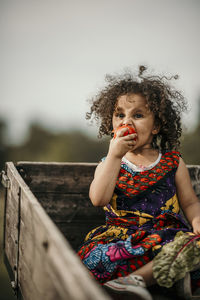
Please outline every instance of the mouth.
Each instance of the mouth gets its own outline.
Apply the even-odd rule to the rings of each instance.
[[[127,136],[126,135],[137,133],[136,132],[135,128],[129,125],[122,125],[116,128],[116,129],[112,131],[111,136],[115,138],[118,130],[120,130],[124,128],[128,129],[124,132],[123,136]]]

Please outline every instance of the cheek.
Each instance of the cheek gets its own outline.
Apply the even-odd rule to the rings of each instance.
[[[120,123],[118,119],[114,118],[112,120],[112,124],[113,128],[114,128],[118,127],[119,123]]]
[[[144,132],[145,131],[145,127],[147,127],[141,122],[135,122],[134,125],[137,132]]]
[[[142,136],[146,136],[150,134],[150,132],[151,124],[147,124],[145,121],[144,123],[140,122],[140,124],[138,121],[138,124],[135,124],[135,128],[137,133]]]

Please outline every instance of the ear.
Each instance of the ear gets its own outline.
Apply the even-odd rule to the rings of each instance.
[[[160,130],[160,125],[156,125],[153,127],[152,134],[154,135],[158,134]]]

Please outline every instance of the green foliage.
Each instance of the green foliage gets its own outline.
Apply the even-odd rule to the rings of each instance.
[[[50,161],[65,162],[98,162],[107,152],[109,138],[102,139],[92,138],[88,136],[80,131],[73,131],[57,133],[54,133],[38,124],[31,124],[28,137],[22,145],[14,146],[8,146],[3,143],[2,132],[6,125],[0,122],[0,146],[1,158],[0,163],[2,168],[3,161],[7,160],[16,162],[17,161],[42,161],[46,162]],[[200,124],[194,131],[183,135],[182,142],[181,151],[184,161],[188,164],[200,164]]]
[[[74,131],[56,134],[51,132],[37,124],[33,124],[30,128],[29,135],[27,139],[23,145],[9,147],[7,155],[8,159],[15,162],[18,161],[42,161],[49,162],[47,161],[68,162],[95,162],[99,161],[102,156],[106,154],[107,145],[108,143],[106,139],[102,140],[99,140],[91,138],[79,131]]]

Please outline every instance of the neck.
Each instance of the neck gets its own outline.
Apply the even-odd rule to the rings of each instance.
[[[137,149],[134,151],[127,152],[127,153],[125,156],[128,160],[136,165],[140,165],[147,166],[153,163],[158,158],[159,152],[157,149],[151,148],[153,147],[149,145],[149,148],[147,145],[146,147],[141,149]]]
[[[140,148],[138,148],[132,151],[135,155],[146,155],[150,154],[151,156],[151,154],[156,152],[157,154],[158,152],[157,150],[153,148],[151,144],[148,144]]]

